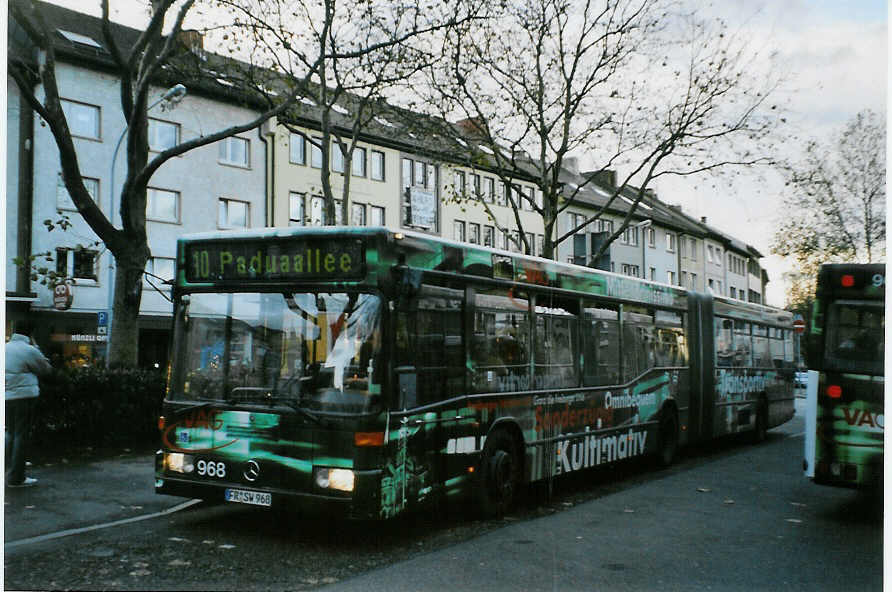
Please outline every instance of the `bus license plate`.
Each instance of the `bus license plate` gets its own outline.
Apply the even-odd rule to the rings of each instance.
[[[271,494],[269,493],[235,489],[225,489],[225,500],[231,502],[265,506],[271,506]]]

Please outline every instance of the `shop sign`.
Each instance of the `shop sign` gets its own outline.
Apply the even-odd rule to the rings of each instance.
[[[71,306],[73,302],[73,294],[70,285],[66,283],[62,283],[55,286],[54,290],[53,303],[55,309],[60,310],[68,310]]]

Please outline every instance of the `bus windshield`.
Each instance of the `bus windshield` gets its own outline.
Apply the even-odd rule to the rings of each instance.
[[[380,349],[381,303],[379,296],[361,293],[194,293],[184,297],[177,319],[183,338],[175,355],[171,393],[181,393],[186,400],[221,402],[231,404],[283,404],[299,410],[344,413],[367,413],[380,409],[381,393]]]
[[[828,310],[828,331],[825,355],[830,364],[851,370],[857,367],[866,372],[878,368],[881,374],[884,357],[884,306],[882,302],[873,302],[840,300],[832,303]]]

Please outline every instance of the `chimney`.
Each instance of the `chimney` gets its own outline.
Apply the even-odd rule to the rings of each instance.
[[[701,223],[706,224],[707,222],[707,217],[702,215],[700,219]]]
[[[669,204],[668,207],[672,210],[676,211],[680,213],[682,212],[682,206],[678,204]]]
[[[203,51],[203,35],[200,31],[191,29],[189,30],[181,30],[178,36],[178,40],[182,46],[191,51]]]
[[[562,164],[565,169],[574,174],[579,175],[579,164],[578,157],[565,156],[562,160]]]
[[[456,122],[456,125],[464,132],[470,135],[479,137],[484,136],[485,125],[482,119],[478,118],[467,118]]]

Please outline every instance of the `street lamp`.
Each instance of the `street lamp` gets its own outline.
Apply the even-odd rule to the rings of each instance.
[[[641,279],[647,279],[646,274],[646,247],[643,230],[651,226],[653,221],[650,218],[643,221],[635,224],[632,226],[639,230],[639,237],[642,247],[642,260]]]
[[[110,358],[111,338],[110,332],[112,325],[114,306],[115,262],[114,257],[109,254],[108,304],[106,346],[106,365]],[[118,153],[123,140],[129,129],[129,123],[127,123],[117,141],[111,162],[109,179],[110,207],[110,222],[114,227],[115,209],[115,166]],[[146,112],[150,111],[160,103],[167,102],[175,104],[187,94],[187,90],[184,85],[178,83],[166,91],[157,99],[147,107]]]

